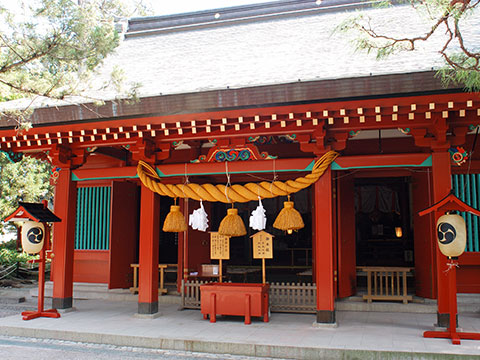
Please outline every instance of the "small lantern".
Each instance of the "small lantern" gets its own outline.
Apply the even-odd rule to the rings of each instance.
[[[38,254],[42,249],[44,245],[45,237],[45,228],[43,223],[32,221],[27,221],[22,224],[22,234],[21,239],[23,251],[29,254]]]
[[[395,227],[395,234],[397,238],[401,238],[403,234],[402,229],[402,227]]]
[[[460,256],[465,251],[466,243],[466,227],[465,222],[462,216],[454,214],[445,214],[438,219],[437,224],[437,238],[440,252],[450,258]]]

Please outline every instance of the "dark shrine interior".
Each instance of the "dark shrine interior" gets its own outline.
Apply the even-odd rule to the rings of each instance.
[[[366,178],[356,179],[355,186],[356,259],[357,266],[399,266],[410,267],[414,265],[413,248],[413,235],[410,212],[410,186],[408,177],[394,177],[390,178]]]

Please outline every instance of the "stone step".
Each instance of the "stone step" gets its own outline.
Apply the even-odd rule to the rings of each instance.
[[[74,283],[73,296],[74,299],[99,299],[115,301],[125,301],[138,302],[138,294],[133,294],[127,289],[108,289],[107,284],[89,283]],[[181,304],[181,298],[177,293],[173,291],[169,294],[159,296],[159,304]],[[45,282],[45,297],[52,297],[53,293],[53,282]],[[36,288],[30,290],[30,295],[35,297],[38,296],[38,291]]]
[[[337,300],[335,304],[337,310],[352,311],[395,312],[422,313],[437,313],[437,301],[433,299],[429,299],[413,296],[413,300],[407,304],[404,304],[400,301],[374,301],[371,303],[367,303],[363,298],[362,294],[357,295],[342,299]],[[480,313],[480,294],[467,294],[459,293],[457,296],[457,308],[459,313]]]
[[[335,301],[335,308],[340,311],[391,312],[422,313],[437,313],[437,304],[436,300],[422,298],[413,296],[413,300],[407,304],[397,301],[375,301],[368,303],[364,300],[362,291],[357,295]],[[92,283],[74,283],[74,291],[73,295],[74,299],[100,299],[116,301],[127,301],[138,302],[138,294],[133,294],[127,289],[108,289],[106,284]],[[457,300],[459,313],[480,313],[480,294],[457,294]],[[168,286],[169,293],[165,295],[159,296],[159,304],[181,304],[181,299],[174,286]],[[45,283],[45,297],[52,297],[53,287],[53,283],[49,281]],[[38,296],[38,289],[33,287],[30,291],[30,295],[35,297]]]

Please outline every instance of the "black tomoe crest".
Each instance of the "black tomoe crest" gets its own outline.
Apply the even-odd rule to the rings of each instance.
[[[437,235],[438,241],[442,244],[446,245],[451,243],[455,240],[456,236],[456,231],[455,227],[451,224],[447,222],[442,222],[438,224],[437,229]]]
[[[42,228],[40,227],[34,227],[30,229],[29,229],[26,236],[27,236],[28,241],[32,243],[33,244],[38,244],[42,242],[44,237],[44,233]]]
[[[458,257],[464,252],[466,244],[466,229],[465,222],[462,216],[454,214],[445,214],[438,219],[436,228],[437,232],[437,237],[439,249],[446,257]]]
[[[43,223],[32,221],[25,221],[22,226],[22,247],[23,251],[29,254],[35,254],[39,253],[42,249],[44,244],[45,236],[45,228]]]

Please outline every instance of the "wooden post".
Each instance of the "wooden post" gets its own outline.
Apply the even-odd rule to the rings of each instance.
[[[445,279],[445,273],[447,270],[447,258],[440,252],[437,243],[435,230],[431,239],[434,250],[434,259],[436,263],[436,276],[437,298],[438,309],[437,312],[437,325],[441,327],[449,327],[449,300],[448,283]],[[451,171],[450,156],[448,150],[443,151],[434,151],[432,154],[432,171],[433,193],[433,204],[441,200],[451,192]],[[437,219],[442,215],[436,211],[433,226],[437,223]]]
[[[331,171],[329,167],[314,185],[314,210],[313,223],[315,231],[315,235],[313,240],[316,244],[315,263],[317,290],[317,323],[325,323],[330,324],[336,322],[335,316],[334,299],[334,285],[333,240],[333,217]]]
[[[219,259],[219,283],[222,283],[222,276],[223,278],[222,269],[222,259]]]
[[[72,174],[70,168],[60,169],[58,180],[55,189],[55,213],[62,221],[54,224],[54,232],[53,251],[54,255],[52,266],[53,294],[52,304],[53,308],[60,309],[64,309],[71,308],[73,303],[73,271],[74,253],[76,210],[77,196],[76,185],[71,179]]]
[[[265,266],[265,258],[262,258],[262,281],[264,285],[266,282]]]
[[[160,208],[160,197],[149,189],[142,185],[141,190],[140,234],[139,259],[139,277],[138,314],[153,314],[158,312],[158,290],[159,274],[158,267],[159,245],[159,236],[160,226],[159,222]]]

